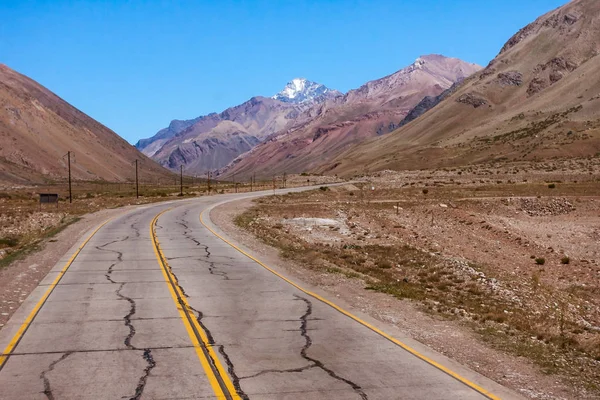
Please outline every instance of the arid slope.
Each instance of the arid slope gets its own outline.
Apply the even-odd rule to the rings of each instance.
[[[455,91],[438,105],[407,125],[384,137],[378,138],[352,148],[335,159],[315,170],[333,174],[351,175],[386,169],[407,169],[448,166],[490,161],[546,159],[556,157],[593,156],[600,152],[600,57],[597,56],[600,50],[600,2],[593,0],[576,0],[539,18],[512,37],[486,69],[469,78]]]
[[[140,162],[139,166],[146,179],[153,179],[162,176],[167,176],[171,173],[142,154],[111,130],[89,117],[34,81],[16,72],[4,65],[0,65],[0,182],[17,183],[38,183],[64,179],[66,175],[66,160],[62,157],[69,151],[73,151],[72,174],[74,179],[91,180],[123,181],[132,179],[136,173],[132,164],[137,158]]]

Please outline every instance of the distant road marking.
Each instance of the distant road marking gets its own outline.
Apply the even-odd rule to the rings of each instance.
[[[397,345],[413,355],[452,377],[491,400],[500,400],[500,398],[476,384],[472,382],[437,362],[420,353],[404,343],[387,334],[374,326],[343,309],[337,305],[317,294],[307,290],[277,272],[256,258],[246,252],[217,233],[204,222],[203,218],[204,210],[200,214],[200,221],[203,226],[220,239],[244,255],[257,263],[267,270],[302,292],[324,303],[333,308],[342,314],[350,318],[368,328],[381,336]]]
[[[0,371],[24,335],[46,301],[76,258],[80,253],[84,247],[99,230],[113,219],[111,218],[106,221],[99,226],[92,232],[75,252],[67,262],[53,282],[50,285],[42,297],[35,306],[5,349],[0,356]]]
[[[187,332],[211,386],[217,398],[218,399],[241,400],[226,371],[220,362],[218,357],[209,341],[205,331],[198,322],[185,296],[178,285],[176,279],[173,275],[167,262],[166,258],[162,252],[156,233],[155,227],[158,219],[161,215],[170,210],[171,208],[161,212],[155,216],[150,225],[150,234],[155,254],[172,297],[176,305]]]

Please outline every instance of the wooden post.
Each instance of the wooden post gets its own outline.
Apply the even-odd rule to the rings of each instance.
[[[69,150],[67,154],[68,162],[68,174],[69,194],[69,202],[72,203],[72,188],[71,169],[71,156],[70,158],[71,153]]]
[[[183,165],[180,165],[180,196],[183,196]]]
[[[207,171],[207,193],[210,194],[211,187],[210,186],[210,171]]]
[[[138,172],[138,159],[135,160],[135,164],[136,170],[135,168],[136,186],[136,198],[139,198],[139,189]]]

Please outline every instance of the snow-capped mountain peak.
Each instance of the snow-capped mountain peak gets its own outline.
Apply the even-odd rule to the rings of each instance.
[[[334,90],[332,90],[321,84],[310,81],[304,78],[294,78],[292,81],[288,82],[284,89],[271,98],[284,102],[291,103],[301,103],[314,100],[324,95],[331,97],[335,97],[342,94]]]

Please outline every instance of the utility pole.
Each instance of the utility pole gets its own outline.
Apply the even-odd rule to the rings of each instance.
[[[235,176],[235,171],[233,174],[233,182],[235,193],[237,193],[237,186]]]
[[[69,150],[68,152],[63,158],[66,156],[67,157],[68,165],[68,176],[69,194],[69,202],[72,203],[72,188],[71,169],[71,153]]]
[[[180,165],[180,196],[183,196],[183,165]]]
[[[276,187],[276,182],[275,175],[273,175],[273,193],[275,193]]]
[[[138,172],[138,159],[136,159],[135,162],[135,168],[136,186],[136,198],[139,198],[139,189]]]
[[[69,150],[67,154],[68,158],[68,175],[69,187],[69,200],[71,204],[72,202],[72,187],[71,168],[70,156],[70,152]]]
[[[285,171],[283,174],[283,188],[286,188],[287,186],[287,176]]]
[[[207,171],[207,192],[210,196],[210,189],[211,191],[210,182],[210,171]]]
[[[253,178],[251,175],[250,180],[250,186],[251,190],[249,191],[253,192]]]

